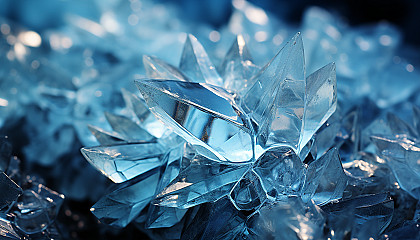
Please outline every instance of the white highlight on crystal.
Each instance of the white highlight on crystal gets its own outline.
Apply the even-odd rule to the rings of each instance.
[[[0,106],[4,107],[8,106],[8,100],[1,98],[0,99]]]
[[[392,41],[392,38],[388,35],[383,35],[381,36],[380,36],[379,40],[380,44],[384,45],[382,46],[387,46],[391,45]]]
[[[27,53],[26,47],[23,44],[19,42],[14,45],[14,51],[15,53],[17,58],[22,61]]]
[[[262,25],[266,25],[268,22],[268,17],[265,12],[265,11],[259,8],[258,8],[246,3],[246,1],[242,0],[234,0],[232,5],[236,8],[244,11],[245,15],[248,19],[250,21],[256,24]]]
[[[357,37],[355,40],[357,45],[359,46],[361,50],[366,51],[370,48],[370,43],[362,38],[361,37]]]
[[[256,40],[256,41],[261,42],[266,41],[268,37],[268,36],[267,32],[263,31],[259,31],[257,32],[256,32],[254,36]]]
[[[42,40],[39,34],[33,31],[25,31],[27,32],[23,32],[19,33],[18,38],[19,41],[23,44],[27,46],[34,47],[38,47],[41,45],[42,41]]]
[[[332,26],[328,26],[325,30],[326,34],[335,40],[339,40],[341,38],[341,34],[340,33],[336,28]]]
[[[218,42],[220,39],[220,33],[217,31],[211,31],[209,35],[209,39],[213,42]]]
[[[409,72],[413,72],[414,70],[414,66],[411,64],[407,64],[406,66],[406,70]]]
[[[63,37],[61,40],[61,45],[62,47],[67,49],[71,47],[73,44],[72,40],[71,39],[67,37]]]
[[[99,24],[89,19],[78,16],[73,15],[69,17],[69,21],[73,23],[74,23],[74,25],[99,37],[104,37],[106,34],[106,32],[104,28]]]
[[[100,21],[101,25],[105,28],[105,30],[111,33],[117,34],[121,28],[120,27],[117,21],[113,12],[107,11],[109,12],[106,12],[101,16]]]
[[[10,32],[10,26],[7,24],[1,24],[0,29],[1,33],[5,35],[9,34]]]

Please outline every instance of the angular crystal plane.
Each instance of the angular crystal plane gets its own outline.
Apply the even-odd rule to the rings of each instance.
[[[161,159],[165,153],[164,147],[158,143],[137,143],[135,144],[123,144],[108,146],[103,146],[84,148],[81,150],[86,159],[94,166],[115,183],[120,183],[132,179],[138,175],[163,165]]]
[[[90,210],[102,222],[113,226],[124,227],[136,218],[137,218],[140,213],[149,203],[154,195],[159,179],[160,172],[156,169],[153,169],[129,181],[125,182],[110,189],[110,193],[101,198],[98,202],[96,202]]]
[[[183,208],[189,208],[203,203],[216,201],[217,200],[228,194],[235,185],[244,175],[249,169],[251,164],[235,164],[227,162],[217,161],[208,158],[196,152],[192,152],[183,158],[184,163],[178,176],[156,196],[152,203],[161,206]]]
[[[420,156],[420,144],[418,140],[409,138],[409,137],[403,135],[401,136],[373,136],[372,139],[378,151],[379,156],[383,158],[391,169],[401,188],[408,192],[412,196],[417,199],[420,199],[420,166],[419,162]]]
[[[197,83],[167,80],[142,80],[136,82],[142,94],[153,113],[179,135],[192,144],[209,153],[209,157],[215,159],[221,159],[226,161],[241,162],[251,160],[252,156],[252,146],[251,126],[246,116],[240,108],[234,101],[234,97],[228,92],[221,88],[203,83]]]
[[[341,199],[343,192],[347,185],[347,176],[344,171],[337,149],[333,148],[325,154],[318,159],[313,162],[309,164],[308,169],[306,176],[306,182],[305,186],[303,190],[303,200],[308,201],[311,199],[318,205],[322,205],[337,199]]]
[[[8,206],[14,202],[22,193],[22,189],[12,180],[3,172],[0,171],[0,193],[1,191],[0,200],[0,209],[1,209]]]

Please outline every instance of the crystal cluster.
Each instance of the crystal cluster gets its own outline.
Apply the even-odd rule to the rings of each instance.
[[[420,193],[419,145],[420,129],[418,51],[404,44],[402,35],[396,27],[385,22],[355,27],[349,26],[337,16],[317,7],[306,8],[300,25],[296,26],[244,0],[232,0],[230,20],[216,27],[184,17],[188,11],[198,12],[193,1],[185,1],[179,6],[146,0],[78,1],[28,0],[0,1],[0,134],[13,143],[13,149],[1,139],[0,152],[0,239],[128,239],[136,238],[171,239],[419,239]],[[215,8],[220,15],[226,10],[226,3],[212,0],[208,10]],[[286,10],[293,3],[278,3]],[[207,1],[200,1],[200,6],[207,6]]]
[[[154,57],[145,56],[143,60],[148,78],[135,80],[142,97],[123,91],[127,107],[131,110],[131,117],[127,117],[105,114],[114,131],[108,132],[102,129],[91,127],[92,133],[103,146],[83,148],[82,153],[90,163],[117,184],[114,188],[90,209],[100,220],[112,225],[123,227],[132,221],[142,225],[153,236],[155,228],[170,229],[173,238],[195,239],[199,237],[216,239],[233,238],[279,238],[314,239],[322,237],[340,239],[350,235],[355,238],[377,237],[390,225],[394,209],[394,203],[388,192],[377,189],[371,192],[370,176],[362,171],[374,173],[378,164],[359,160],[348,162],[345,171],[341,162],[338,149],[345,144],[353,145],[356,140],[341,135],[341,128],[348,127],[332,116],[337,106],[336,68],[334,63],[328,64],[306,77],[302,38],[299,32],[279,51],[271,61],[261,68],[254,64],[242,36],[238,36],[218,69],[213,65],[201,44],[191,34],[187,38],[178,68]],[[335,136],[344,138],[337,141],[327,139]],[[349,134],[354,134],[353,127],[350,122]],[[170,129],[165,129],[157,120],[161,121]],[[348,160],[360,158],[352,155]],[[364,154],[358,151],[347,154]],[[349,113],[357,116],[358,111]],[[329,230],[323,233],[324,226]],[[284,220],[278,222],[280,215]]]
[[[65,196],[46,187],[38,181],[42,180],[35,177],[21,175],[20,164],[20,160],[16,157],[11,155],[12,149],[9,143],[2,139],[0,141],[0,194],[0,239],[53,239],[60,238],[55,225],[54,221],[63,202]],[[17,185],[18,182],[21,186]]]

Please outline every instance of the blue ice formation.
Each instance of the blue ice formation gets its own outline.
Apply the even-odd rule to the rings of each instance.
[[[328,64],[306,77],[302,39],[299,32],[288,42],[270,62],[260,68],[252,62],[243,37],[238,36],[220,67],[216,68],[211,62],[203,47],[194,36],[188,35],[178,68],[154,57],[144,56],[145,68],[149,78],[135,80],[143,98],[126,91],[122,92],[127,106],[131,111],[130,117],[105,114],[114,131],[110,132],[91,126],[92,133],[103,145],[96,147],[86,147],[81,150],[86,159],[107,177],[118,184],[90,209],[102,222],[122,227],[137,219],[149,229],[164,227],[176,228],[184,218],[188,218],[188,211],[204,204],[224,201],[222,205],[231,207],[232,217],[242,211],[249,211],[251,221],[263,221],[267,214],[264,208],[280,205],[281,212],[299,205],[305,215],[306,204],[312,205],[312,210],[320,212],[319,207],[312,204],[324,205],[342,198],[349,178],[344,171],[337,149],[333,148],[318,158],[307,161],[314,135],[334,112],[337,104],[337,89],[334,63]],[[246,218],[222,231],[220,236],[245,236],[272,234],[262,226],[251,234],[252,224],[247,227]],[[318,234],[324,219],[319,213],[317,225],[309,224],[311,233]],[[163,133],[156,134],[154,126],[160,124],[159,119],[168,128]],[[289,228],[289,223],[286,219],[278,228]],[[226,78],[221,77],[217,69],[223,68],[222,72]]]
[[[12,239],[44,237],[50,239],[68,238],[77,231],[107,232],[104,224],[121,227],[130,226],[122,231],[141,231],[153,239],[232,239],[236,238],[323,239],[409,239],[418,236],[419,230],[419,96],[418,52],[405,45],[397,28],[387,23],[353,27],[322,9],[314,7],[305,10],[301,25],[297,27],[243,0],[232,0],[232,14],[228,23],[216,28],[182,18],[187,9],[148,1],[73,1],[74,6],[65,1],[42,0],[49,6],[18,0],[25,7],[14,10],[16,23],[8,19],[0,19],[0,133],[9,136],[23,161],[25,170],[46,176],[48,184],[25,176],[10,159],[11,147],[2,142],[0,146],[1,193],[0,204],[0,236]],[[77,227],[67,227],[62,218],[53,221],[64,197],[46,187],[51,183],[71,201],[96,201],[90,210],[103,224],[77,222]],[[17,3],[1,1],[0,15]],[[45,15],[35,15],[29,10],[43,7]],[[65,215],[75,217],[64,201]],[[78,151],[83,144],[82,152],[85,162]]]

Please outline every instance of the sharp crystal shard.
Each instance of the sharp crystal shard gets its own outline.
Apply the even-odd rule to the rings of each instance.
[[[418,142],[413,141],[413,140],[403,136],[396,137],[375,136],[372,139],[378,150],[379,156],[383,157],[393,172],[400,186],[410,194],[417,199],[420,199],[420,165],[418,161],[420,157],[420,146]]]
[[[143,143],[123,144],[111,146],[102,146],[98,147],[82,148],[82,153],[88,161],[100,171],[114,182],[119,183],[126,181],[152,169],[158,168],[162,164],[161,157],[165,154],[165,150],[161,144],[154,142],[156,143]]]
[[[18,197],[18,196],[22,194],[22,189],[13,181],[3,172],[0,172],[0,193],[1,191],[0,200],[0,209],[1,209],[8,206],[15,201]]]
[[[146,70],[146,74],[148,78],[155,79],[166,79],[170,80],[191,81],[186,76],[175,67],[165,62],[164,61],[152,56],[145,56],[147,55],[143,56],[143,64]]]
[[[306,184],[303,190],[303,199],[308,201],[312,198],[317,205],[322,205],[334,200],[340,199],[347,184],[347,177],[343,169],[338,153],[337,149],[333,148],[325,154],[318,159],[313,162],[309,164],[307,173],[306,178]]]
[[[113,129],[113,130],[117,132],[122,136],[124,140],[129,141],[143,140],[144,141],[150,141],[154,139],[154,137],[145,130],[136,124],[136,123],[129,119],[125,117],[106,112],[105,115],[109,123]]]
[[[335,63],[331,63],[313,73],[306,78],[305,91],[305,104],[302,131],[299,144],[299,151],[303,148],[314,134],[336,110],[337,100],[337,86],[335,68]]]
[[[219,68],[219,72],[224,80],[224,88],[234,91],[238,92],[239,94],[249,87],[251,77],[255,74],[258,69],[253,63],[253,61],[242,35],[238,35],[233,44],[228,52],[225,57]]]
[[[233,97],[223,89],[204,84],[164,80],[166,81],[154,80],[143,80],[137,81],[137,85],[155,115],[187,141],[195,145],[202,147],[206,152],[210,153],[209,157],[219,159],[227,159],[228,161],[241,162],[250,160],[252,156],[252,138],[251,138],[248,120],[245,115],[235,103]],[[241,147],[245,147],[245,151]]]
[[[211,62],[206,52],[203,47],[193,35],[189,34],[187,37],[180,62],[180,70],[183,72],[194,82],[206,83],[218,86],[223,86],[223,82],[222,79],[217,72],[216,69]]]
[[[124,141],[123,137],[116,133],[111,133],[99,128],[94,126],[88,125],[88,127],[91,132],[95,137],[98,142],[102,145],[110,145],[114,144],[123,143]]]
[[[243,106],[252,119],[258,126],[258,142],[264,149],[276,144],[288,144],[297,150],[304,111],[305,79],[305,75],[303,45],[299,32],[277,54],[253,79],[254,83],[244,97]]]
[[[191,156],[186,157],[191,159],[183,160],[191,162],[180,170],[179,174],[170,184],[157,195],[153,203],[162,206],[183,208],[187,208],[207,202],[213,202],[228,194],[234,186],[237,181],[240,180],[250,167],[249,164],[240,164],[240,165],[211,160],[199,154],[194,154]]]
[[[137,217],[150,201],[155,193],[159,178],[159,171],[154,169],[136,178],[129,182],[120,184],[108,194],[101,198],[91,209],[92,213],[103,222],[115,226],[124,227]]]

